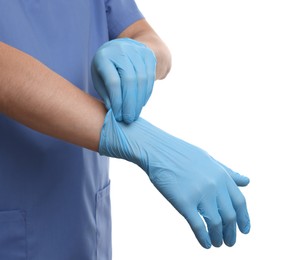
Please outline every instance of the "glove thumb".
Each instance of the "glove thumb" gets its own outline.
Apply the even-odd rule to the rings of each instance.
[[[226,166],[222,164],[221,165],[232,178],[238,187],[239,186],[247,186],[249,184],[250,180],[249,178],[243,175],[241,175],[238,173],[232,170]]]
[[[249,178],[234,171],[221,163],[213,158],[212,156],[211,158],[223,167],[226,172],[230,175],[236,184],[237,186],[241,186],[243,187],[248,185],[250,181],[250,179]]]

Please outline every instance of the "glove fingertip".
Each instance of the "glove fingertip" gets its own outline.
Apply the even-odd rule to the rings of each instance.
[[[240,175],[239,174],[238,179],[236,182],[237,185],[240,186],[246,186],[250,183],[250,179],[249,178],[245,176]]]
[[[204,248],[206,249],[210,249],[212,245],[210,239],[208,238],[203,241],[201,242],[203,243],[201,243]]]
[[[244,180],[245,185],[244,186],[248,185],[250,183],[250,179],[248,177],[244,176],[243,175],[245,182]]]
[[[114,116],[116,120],[116,121],[121,122],[123,119],[121,115],[119,113],[118,115],[114,115]]]
[[[250,180],[249,178],[245,176],[233,171],[230,169],[226,169],[226,170],[232,178],[237,185],[238,186],[247,186],[249,184]]]
[[[212,244],[211,240],[208,234],[205,230],[203,230],[196,233],[195,234],[197,239],[203,248],[207,249],[211,248]]]
[[[248,234],[249,233],[251,228],[250,219],[246,206],[245,207],[239,210],[238,209],[237,218],[237,222],[239,230],[244,234]]]
[[[123,120],[126,124],[130,124],[135,120],[135,116],[131,114],[132,115],[126,114],[123,115]]]
[[[107,100],[105,100],[104,103],[107,110],[108,112],[111,108],[111,106],[109,101]]]
[[[227,229],[225,233],[224,231],[224,241],[225,245],[228,245],[226,246],[231,247],[235,245],[236,241],[236,226],[231,227],[233,228],[230,227],[228,231]]]
[[[250,221],[249,221],[246,223],[247,224],[242,227],[240,227],[240,231],[244,234],[248,234],[249,233],[251,228]]]

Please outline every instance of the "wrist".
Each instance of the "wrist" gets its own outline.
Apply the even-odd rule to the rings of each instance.
[[[136,164],[140,167],[145,171],[148,172],[148,155],[146,149],[149,139],[146,132],[143,128],[144,121],[140,118],[134,122],[130,124],[126,124],[122,122],[117,122],[112,111],[113,110],[109,110],[105,117],[104,123],[101,130],[100,138],[99,147],[98,151],[100,155],[104,155],[110,157],[122,159],[129,161]]]

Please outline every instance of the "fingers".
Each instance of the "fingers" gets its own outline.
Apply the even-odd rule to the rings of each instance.
[[[238,187],[239,186],[246,186],[248,185],[250,181],[248,177],[241,175],[238,173],[232,170],[226,166],[220,163],[221,165],[232,178]]]
[[[136,120],[139,116],[143,107],[146,103],[151,95],[153,86],[155,79],[155,67],[156,61],[152,51],[147,48],[143,46],[138,50],[133,48],[128,50],[127,55],[123,64],[116,64],[117,69],[120,76],[121,81],[122,95],[122,103],[123,101],[122,109],[123,121],[129,124]]]
[[[218,210],[220,215],[222,219],[223,231],[223,237],[224,243],[228,246],[232,246],[235,244],[236,240],[236,213],[231,201],[230,196],[227,190],[224,190],[220,196],[218,196]]]
[[[211,157],[211,158],[219,164],[228,174],[233,180],[234,181],[227,181],[227,185],[228,191],[233,208],[236,214],[236,220],[238,227],[241,232],[245,234],[249,233],[250,229],[250,220],[248,212],[245,198],[237,186],[244,186],[248,185],[250,181],[248,177],[239,174],[239,173],[235,172],[223,164]],[[231,218],[231,216],[227,218]]]
[[[211,241],[207,231],[204,223],[197,210],[190,210],[187,215],[185,217],[190,225],[191,228],[195,235],[195,236],[201,245],[202,246],[207,249],[209,249],[211,246]]]
[[[237,222],[239,230],[243,233],[245,234],[249,233],[250,229],[250,220],[248,212],[245,198],[235,183],[231,181],[227,183],[228,189],[233,207],[236,213]]]
[[[123,99],[123,115],[125,123],[130,123],[134,121],[138,118],[145,103],[147,88],[148,77],[146,69],[146,65],[143,58],[143,55],[138,52],[134,49],[129,49],[127,58],[131,64],[131,68],[127,70],[127,75],[120,74],[122,83]],[[126,115],[130,115],[130,117],[126,118]]]
[[[120,86],[122,94],[122,120],[127,124],[131,123],[135,120],[138,90],[138,84],[136,70],[133,63],[131,61],[128,57],[124,57],[124,58],[119,60],[115,62],[115,66],[117,70],[120,77],[121,86]],[[115,100],[112,101],[115,102]]]
[[[147,102],[152,92],[153,85],[155,80],[156,60],[154,53],[143,44],[130,39],[117,39],[104,44],[95,55],[92,65],[92,73],[94,85],[97,91],[103,99],[108,110],[111,107],[116,120],[129,124],[136,120],[139,116],[143,107]]]
[[[221,191],[216,198],[210,194],[199,203],[198,210],[191,210],[185,217],[189,223],[196,237],[201,245],[205,248],[209,248],[210,243],[216,247],[220,247],[223,241],[229,247],[233,246],[236,242],[236,231],[237,223],[241,232],[247,234],[250,229],[250,222],[245,200],[238,188],[231,180],[232,186],[230,189],[232,192],[226,189],[221,190]],[[202,215],[206,223],[206,227],[205,225],[200,215]]]
[[[121,85],[120,77],[116,68],[114,64],[110,60],[106,59],[98,54],[94,59],[92,66],[92,71],[94,86],[104,101],[108,110],[112,108],[114,115],[116,120],[121,121],[122,119],[122,93],[120,85]]]
[[[215,198],[214,197],[210,197],[206,199],[199,205],[199,210],[200,214],[204,217],[205,221],[206,221],[207,227],[212,245],[216,247],[220,247],[222,244],[223,239],[222,224],[222,220],[220,215],[219,215],[217,203]]]
[[[211,158],[219,164],[232,178],[237,185],[238,186],[246,186],[248,185],[250,181],[249,178],[243,175],[241,175],[238,173],[229,168],[220,162],[211,157]]]
[[[99,73],[95,64],[95,61],[93,61],[91,65],[91,69],[92,79],[94,87],[104,102],[105,105],[108,111],[111,107],[111,104],[109,98],[109,96],[105,87],[104,84],[103,80],[99,74]]]

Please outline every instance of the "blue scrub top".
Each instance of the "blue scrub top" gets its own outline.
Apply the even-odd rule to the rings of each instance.
[[[108,159],[88,150],[36,132],[0,114],[0,260],[111,260],[111,223],[108,166]],[[31,55],[68,80],[84,91],[94,96],[98,97],[94,90],[91,78],[90,69],[91,60],[99,46],[105,42],[116,37],[128,26],[143,17],[133,0],[0,0],[0,40]]]

